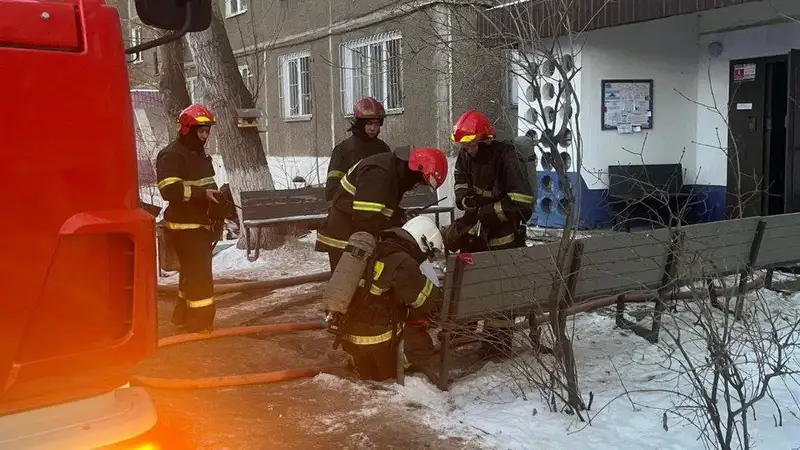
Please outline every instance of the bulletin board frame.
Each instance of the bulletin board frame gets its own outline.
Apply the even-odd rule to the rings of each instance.
[[[610,130],[617,130],[623,122],[615,121],[610,116],[620,111],[615,108],[614,102],[619,106],[620,101],[614,101],[613,92],[618,92],[624,88],[627,92],[631,90],[625,85],[633,85],[634,92],[647,92],[647,99],[645,100],[646,110],[640,113],[646,115],[646,120],[638,120],[634,122],[627,122],[632,127],[638,127],[642,130],[648,130],[653,129],[654,125],[654,79],[601,79],[601,113],[600,117],[601,125],[601,130],[605,131]],[[613,108],[609,112],[609,106]]]

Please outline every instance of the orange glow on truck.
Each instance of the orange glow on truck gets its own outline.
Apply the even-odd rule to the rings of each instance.
[[[0,309],[0,449],[52,448],[67,449],[111,448],[166,449],[155,438],[157,418],[152,401],[144,389],[127,387],[135,365],[155,351],[157,342],[155,219],[139,207],[135,138],[125,54],[118,12],[100,0],[0,0],[0,81],[4,99],[0,114],[0,173],[5,189],[0,234]],[[185,34],[187,28],[203,29],[208,0],[194,0],[181,4],[167,0],[135,0],[141,17],[164,18],[162,28],[178,30],[185,15],[185,27],[174,36]]]

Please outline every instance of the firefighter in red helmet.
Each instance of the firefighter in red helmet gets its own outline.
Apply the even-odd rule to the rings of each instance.
[[[325,191],[326,200],[330,206],[336,191],[339,186],[341,178],[345,175],[346,171],[361,159],[379,153],[387,153],[391,151],[388,145],[378,137],[386,115],[383,105],[377,100],[371,97],[365,97],[356,102],[353,108],[354,115],[349,128],[351,136],[341,142],[333,149],[329,163]],[[334,262],[331,258],[331,270],[334,266]]]
[[[446,158],[443,152],[435,148],[414,148],[404,146],[387,153],[379,153],[365,158],[355,163],[342,178],[333,198],[326,221],[318,231],[315,248],[319,251],[328,253],[331,260],[331,270],[335,269],[351,235],[359,231],[365,231],[376,235],[382,230],[402,225],[411,215],[399,208],[399,204],[405,193],[420,184],[427,185],[435,189],[439,188],[446,179],[448,167]]]
[[[216,124],[214,115],[202,105],[192,105],[180,112],[178,119],[179,126],[178,137],[160,151],[156,159],[157,185],[164,200],[169,203],[164,215],[165,234],[176,252],[180,265],[178,300],[171,319],[175,325],[185,326],[190,333],[212,329],[216,310],[214,300],[212,265],[212,244],[214,240],[209,213],[210,206],[220,204],[221,196],[214,179],[215,172],[211,160],[204,149],[212,125]]]
[[[464,216],[451,225],[445,233],[445,240],[449,250],[473,251],[498,250],[525,246],[526,226],[532,212],[534,197],[528,175],[525,161],[510,142],[495,140],[495,128],[485,116],[474,109],[463,114],[453,126],[451,140],[461,148],[456,161],[454,174],[456,207],[465,212]],[[514,322],[506,320],[491,320],[485,328],[491,337],[484,348],[485,352],[493,355],[511,352],[511,330]]]

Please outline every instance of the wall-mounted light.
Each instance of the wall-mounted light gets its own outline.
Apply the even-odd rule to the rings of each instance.
[[[707,50],[708,52],[711,57],[719,57],[722,53],[724,48],[721,42],[717,41],[713,41],[708,45]]]

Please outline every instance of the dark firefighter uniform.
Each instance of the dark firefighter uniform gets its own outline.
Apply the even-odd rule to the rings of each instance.
[[[428,320],[435,307],[436,300],[441,298],[441,291],[420,272],[419,266],[425,257],[414,242],[400,236],[405,230],[391,229],[382,233],[376,252],[376,258],[372,270],[367,273],[372,276],[368,287],[363,278],[348,309],[346,322],[340,336],[343,347],[353,358],[356,371],[361,379],[381,381],[396,376],[397,361],[396,350],[401,336],[405,341],[403,364],[408,371],[425,370],[431,362],[434,349],[433,342],[427,331]]]
[[[317,251],[330,253],[331,259],[331,270],[335,269],[351,235],[362,230],[377,235],[380,231],[402,224],[403,211],[399,207],[404,193],[423,180],[421,173],[407,170],[407,162],[398,157],[393,151],[373,155],[358,161],[341,179],[340,185],[335,194],[325,222],[318,231],[315,247]]]
[[[454,173],[456,202],[458,208],[464,210],[464,201],[470,197],[473,204],[478,206],[477,212],[458,219],[473,224],[472,230],[477,229],[477,222],[480,221],[480,235],[484,238],[471,241],[482,244],[486,242],[489,250],[499,250],[525,246],[526,230],[526,223],[532,213],[534,199],[526,167],[513,145],[506,142],[493,140],[487,143],[480,143],[478,153],[473,158],[465,151],[460,152],[457,159]],[[507,353],[511,351],[511,331],[513,320],[488,320],[486,326],[486,330],[489,336],[489,343],[484,346],[484,351],[489,354]],[[461,251],[480,251],[486,248],[462,248]]]
[[[326,200],[330,205],[339,186],[341,178],[345,175],[349,168],[362,159],[378,153],[386,153],[390,152],[389,146],[383,141],[377,138],[368,138],[363,130],[357,129],[353,129],[353,133],[351,136],[340,143],[333,149],[329,165],[325,190],[325,194]]]
[[[216,309],[214,301],[212,266],[212,246],[214,241],[209,214],[209,202],[206,196],[206,189],[218,189],[213,178],[215,174],[211,160],[202,150],[192,150],[178,138],[158,153],[156,164],[158,187],[162,196],[169,204],[164,214],[165,230],[176,252],[180,264],[179,297],[172,320],[177,325],[185,324],[190,331],[210,328],[213,324]]]
[[[465,210],[463,205],[466,198],[471,197],[480,208],[477,217],[481,223],[482,233],[486,236],[490,251],[525,246],[525,224],[532,214],[534,198],[525,165],[511,144],[503,141],[478,144],[480,149],[474,158],[463,151],[459,152],[454,172],[456,204],[459,209]]]

